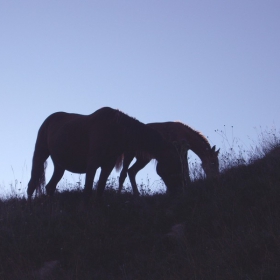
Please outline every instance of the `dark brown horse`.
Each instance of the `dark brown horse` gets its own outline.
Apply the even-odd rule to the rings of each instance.
[[[184,140],[188,143],[188,149],[185,149],[184,162],[181,163],[185,166],[185,170],[187,185],[190,181],[187,157],[187,150],[190,149],[201,159],[203,168],[207,178],[211,178],[219,176],[219,164],[218,157],[219,149],[218,151],[214,145],[212,148],[206,138],[199,132],[184,124],[180,122],[165,122],[163,123],[150,123],[146,125],[158,131],[167,141],[172,142],[177,142]],[[123,184],[128,172],[134,195],[139,195],[135,179],[136,174],[143,168],[147,165],[150,160],[137,157],[137,154],[129,153],[124,154],[123,167],[119,179],[119,192],[122,190]],[[131,162],[136,155],[136,162],[129,168]]]
[[[182,181],[181,166],[175,147],[163,138],[159,132],[133,118],[117,110],[107,107],[98,110],[90,115],[83,115],[58,112],[51,115],[44,121],[39,130],[35,146],[32,165],[31,178],[28,184],[27,193],[30,199],[34,190],[44,184],[45,166],[45,162],[50,155],[54,165],[54,171],[52,176],[46,187],[47,194],[53,196],[57,184],[63,176],[65,170],[75,173],[86,173],[84,193],[91,194],[91,192],[96,171],[101,166],[101,170],[97,190],[97,196],[101,196],[104,190],[107,179],[115,165],[121,162],[123,153],[132,153],[142,160],[149,160],[154,157],[158,162],[156,170],[163,180],[166,185],[168,190],[172,193],[177,191]]]

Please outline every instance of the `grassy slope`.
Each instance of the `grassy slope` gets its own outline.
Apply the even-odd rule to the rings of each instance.
[[[99,205],[92,203],[89,211],[84,211],[82,193],[78,191],[68,191],[56,194],[53,201],[53,216],[49,217],[47,201],[45,197],[34,199],[34,213],[29,216],[25,199],[14,198],[0,202],[0,279],[182,279],[279,279],[280,267],[280,147],[248,166],[239,166],[225,171],[218,182],[202,181],[195,181],[187,193],[175,199],[163,195],[145,196],[135,199],[128,193],[118,195],[112,190],[107,190],[104,196],[104,202]]]

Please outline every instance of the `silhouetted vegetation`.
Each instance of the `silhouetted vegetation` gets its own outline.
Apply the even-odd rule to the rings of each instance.
[[[83,203],[83,193],[79,190],[56,192],[52,202],[52,214],[50,218],[48,198],[42,196],[34,199],[33,214],[29,214],[26,199],[17,197],[0,201],[0,279],[162,279],[171,280],[192,279],[279,279],[280,271],[280,147],[278,138],[257,148],[243,161],[228,160],[218,181],[214,181],[199,179],[193,182],[186,193],[174,198],[161,194],[145,194],[135,199],[128,191],[118,195],[113,186],[105,190],[103,202],[96,204],[93,198],[87,211]]]

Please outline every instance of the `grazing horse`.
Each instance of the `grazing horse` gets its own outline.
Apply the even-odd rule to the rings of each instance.
[[[187,184],[190,183],[189,171],[187,157],[187,150],[190,149],[201,159],[203,168],[207,178],[211,178],[219,176],[219,165],[218,156],[219,150],[216,150],[215,146],[211,147],[207,139],[199,132],[184,124],[180,122],[166,122],[162,123],[150,123],[146,125],[158,131],[167,141],[172,142],[177,142],[185,140],[188,145],[188,147],[185,151],[184,159],[182,163],[184,166],[184,172],[186,176],[185,180]],[[125,153],[123,161],[123,168],[120,175],[119,180],[119,192],[121,192],[123,184],[128,172],[134,195],[139,195],[135,179],[137,173],[143,168],[147,165],[150,160],[146,159],[140,158],[138,156],[132,153]],[[136,162],[129,168],[131,162],[135,156],[136,156]]]
[[[63,175],[65,170],[75,173],[86,173],[84,192],[90,196],[96,171],[101,166],[101,171],[97,188],[97,197],[102,196],[106,183],[108,177],[114,167],[121,163],[123,153],[132,153],[141,159],[146,161],[155,158],[158,162],[156,170],[159,176],[161,176],[168,189],[171,193],[175,193],[179,188],[182,181],[181,164],[174,145],[164,139],[159,132],[120,111],[108,107],[104,107],[89,115],[74,114],[62,112],[58,112],[51,115],[45,120],[39,129],[34,151],[31,174],[31,178],[28,184],[27,193],[30,201],[33,193],[36,188],[40,188],[45,181],[45,162],[50,155],[54,165],[54,171],[52,176],[46,187],[47,195],[53,196],[57,185]]]

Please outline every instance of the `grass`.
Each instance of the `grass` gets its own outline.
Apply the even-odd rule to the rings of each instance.
[[[279,279],[280,271],[280,151],[279,138],[274,141],[262,142],[262,146],[245,156],[247,160],[236,162],[234,155],[225,165],[218,181],[198,179],[193,182],[186,194],[171,198],[163,194],[154,194],[144,193],[140,198],[135,198],[128,192],[118,194],[113,188],[116,183],[112,181],[105,193],[103,202],[98,204],[92,200],[89,208],[85,210],[83,202],[83,193],[79,190],[57,192],[52,200],[53,212],[50,218],[48,198],[42,196],[34,199],[34,214],[29,214],[26,198],[14,197],[0,201],[0,279],[160,279],[164,280],[199,279],[255,279]]]

